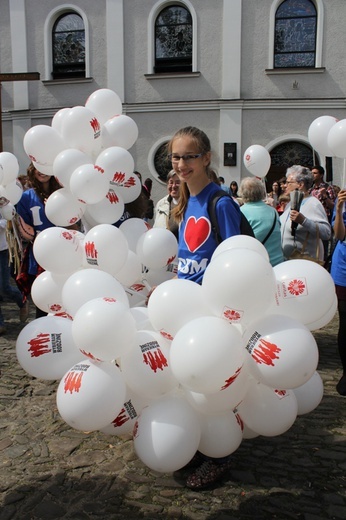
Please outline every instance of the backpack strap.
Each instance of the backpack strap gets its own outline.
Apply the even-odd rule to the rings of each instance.
[[[236,204],[233,199],[228,193],[221,189],[213,194],[210,198],[208,204],[208,212],[212,227],[212,230],[215,236],[217,243],[220,244],[223,240],[220,234],[220,231],[216,215],[216,204],[220,198],[226,196],[231,200],[234,205]],[[254,233],[252,228],[246,217],[240,211],[240,233],[246,235],[254,237]]]

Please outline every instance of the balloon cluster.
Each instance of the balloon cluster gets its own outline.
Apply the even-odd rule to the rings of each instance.
[[[121,113],[121,106],[115,93],[102,89],[90,96],[85,106],[61,110],[54,116],[51,128],[40,125],[29,130],[24,139],[25,149],[38,170],[57,177],[63,186],[47,200],[47,215],[56,226],[43,231],[36,237],[33,248],[35,257],[44,270],[35,280],[32,287],[32,302],[49,315],[29,322],[21,331],[16,342],[17,357],[22,368],[34,377],[60,381],[57,390],[57,406],[62,419],[74,429],[117,435],[133,433],[134,446],[139,458],[150,468],[162,472],[178,470],[191,459],[197,449],[211,457],[222,457],[236,450],[244,438],[279,435],[291,427],[298,415],[310,412],[319,404],[323,394],[322,380],[317,372],[318,350],[312,331],[329,323],[336,310],[336,299],[333,281],[327,271],[317,264],[303,260],[288,261],[273,268],[263,245],[252,237],[240,235],[227,239],[218,246],[207,269],[201,286],[187,280],[175,279],[172,266],[177,254],[177,242],[172,232],[158,228],[150,229],[142,219],[127,219],[118,228],[112,225],[120,217],[125,203],[137,198],[139,185],[133,174],[133,161],[128,151],[137,137],[137,129]],[[84,233],[64,228],[82,217],[90,226]],[[146,303],[150,287],[155,285],[155,289]]]
[[[121,100],[116,93],[108,89],[99,89],[89,96],[84,106],[60,109],[54,116],[51,125],[37,125],[28,130],[24,137],[23,145],[26,153],[38,171],[47,175],[54,175],[63,187],[53,193],[46,202],[46,214],[50,221],[57,226],[71,225],[83,217],[84,224],[90,228],[97,224],[107,223],[112,224],[118,221],[124,212],[124,204],[134,201],[139,195],[141,190],[141,182],[134,173],[134,161],[128,149],[132,147],[138,136],[138,128],[133,119],[123,114]]]
[[[188,280],[171,278],[160,282],[151,295],[147,306],[134,304],[119,275],[124,267],[116,272],[112,264],[125,256],[125,250],[137,234],[137,250],[144,251],[140,262],[156,264],[148,271],[154,283],[160,281],[154,276],[165,269],[157,269],[157,259],[162,253],[162,236],[154,237],[155,229],[131,234],[127,245],[120,228],[110,235],[108,225],[97,225],[82,238],[77,232],[54,228],[41,233],[35,241],[34,253],[46,270],[34,282],[32,296],[36,305],[51,312],[48,316],[34,320],[25,326],[17,339],[16,350],[19,363],[31,375],[44,379],[60,379],[57,391],[57,406],[62,419],[73,428],[84,431],[98,431],[113,435],[133,433],[134,448],[139,458],[150,468],[162,472],[171,472],[184,466],[198,450],[211,457],[221,457],[233,453],[244,439],[261,435],[276,436],[290,428],[298,416],[314,409],[323,397],[323,382],[317,371],[318,349],[312,331],[328,323],[336,311],[335,287],[328,272],[317,264],[303,260],[288,261],[273,268],[263,245],[252,237],[241,235],[227,239],[218,246],[207,269],[201,286]],[[98,264],[86,266],[85,262],[90,250]],[[134,263],[126,267],[127,276],[138,271]]]

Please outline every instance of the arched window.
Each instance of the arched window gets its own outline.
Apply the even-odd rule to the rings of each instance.
[[[193,33],[192,18],[190,12],[184,7],[180,5],[170,5],[162,10],[158,15],[155,21],[155,62],[154,73],[181,72],[192,72],[192,43]]]
[[[273,182],[285,176],[287,168],[296,164],[311,168],[315,164],[319,164],[318,156],[314,156],[313,148],[308,144],[296,141],[288,141],[279,144],[270,151],[271,161],[271,165],[266,177],[266,182],[269,189]]]
[[[52,33],[52,44],[53,66],[52,75],[53,79],[71,78],[76,78],[85,77],[85,30],[83,20],[81,16],[74,12],[64,12],[56,21],[53,26]]]
[[[166,182],[168,173],[172,170],[172,164],[170,160],[169,162],[167,149],[168,141],[163,143],[162,143],[156,151],[154,157],[154,167],[158,177],[160,181]]]
[[[316,65],[316,47],[317,25],[317,14],[315,6],[313,2],[309,0],[284,0],[275,12],[274,58],[274,68],[314,68]]]

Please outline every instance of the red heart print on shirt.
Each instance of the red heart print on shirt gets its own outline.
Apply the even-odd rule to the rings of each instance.
[[[209,220],[204,217],[200,217],[197,221],[196,218],[191,216],[188,219],[185,227],[184,236],[185,241],[190,252],[194,253],[196,251],[204,244],[210,235],[211,227]]]

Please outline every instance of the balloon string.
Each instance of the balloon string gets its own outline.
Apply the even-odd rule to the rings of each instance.
[[[145,278],[142,278],[142,282],[149,291],[152,289],[152,288]]]

